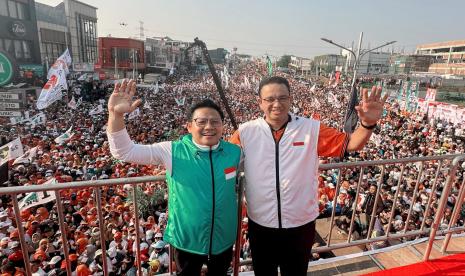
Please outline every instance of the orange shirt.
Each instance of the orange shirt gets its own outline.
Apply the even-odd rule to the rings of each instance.
[[[343,157],[346,151],[350,136],[349,134],[344,133],[320,123],[319,135],[318,140],[318,155],[324,157]],[[240,137],[239,132],[240,131],[236,130],[229,140],[229,142],[240,145]],[[273,136],[275,140],[280,140],[283,134],[284,134],[285,128],[281,129],[273,132]]]
[[[76,271],[77,272],[76,275],[79,276],[87,276],[91,275],[91,272],[85,264],[81,264],[77,266]]]

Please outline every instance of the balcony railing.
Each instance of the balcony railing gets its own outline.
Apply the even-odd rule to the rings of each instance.
[[[429,235],[430,239],[423,258],[428,261],[435,236],[446,235],[442,249],[446,250],[452,234],[465,231],[465,226],[456,226],[465,197],[465,179],[461,165],[465,158],[464,154],[460,155],[448,155],[385,160],[322,164],[319,171],[337,170],[337,182],[335,187],[336,191],[332,205],[329,232],[326,241],[326,245],[314,248],[311,252],[318,253],[332,251],[338,249],[363,245],[376,242]],[[59,225],[63,245],[68,244],[67,240],[62,200],[60,194],[61,190],[93,188],[96,201],[98,220],[98,225],[100,233],[100,244],[105,245],[105,225],[102,211],[101,188],[110,186],[130,184],[133,190],[132,195],[135,229],[139,229],[139,215],[136,188],[142,183],[161,181],[165,180],[165,176],[145,176],[142,177],[74,182],[16,187],[0,188],[0,194],[6,194],[11,195],[17,227],[27,275],[32,275],[26,241],[23,236],[25,232],[22,223],[17,195],[25,193],[51,191],[55,193]],[[411,203],[418,197],[419,186],[423,176],[425,165],[436,167],[434,180],[426,206],[423,220],[420,229],[408,229],[414,203],[410,205],[405,227],[400,233],[391,234],[390,231],[406,167],[415,165],[419,167]],[[341,176],[346,169],[360,170],[356,191],[356,195],[353,204],[348,238],[346,242],[334,244],[332,242],[332,230],[335,223],[336,211],[336,203],[341,187]],[[381,171],[377,181],[376,197],[366,238],[352,241],[351,234],[354,229],[354,224],[357,205],[357,200],[360,195],[360,189],[365,175],[365,168],[376,167]],[[400,166],[400,175],[398,181],[388,224],[388,228],[384,236],[371,238],[374,224],[377,215],[376,211],[386,169],[394,166]],[[447,229],[440,229],[440,224],[443,218],[451,188],[460,173],[464,179],[460,185],[456,202]],[[433,193],[442,185],[442,191],[435,214],[429,214],[433,201]],[[239,261],[239,254],[235,254],[233,265],[234,275],[238,275],[239,266],[251,264],[251,260]],[[136,231],[136,262],[141,265],[140,238],[140,233]],[[72,274],[69,259],[69,248],[64,245],[63,251],[67,264],[66,268],[68,276]],[[438,177],[441,171],[448,175],[445,183],[438,183]],[[428,228],[425,223],[427,216],[435,217],[432,225]],[[102,258],[104,275],[108,275],[106,258]],[[245,180],[241,175],[239,188],[246,184]],[[106,257],[106,247],[102,246],[102,255]],[[138,275],[142,275],[140,265],[138,265]],[[170,263],[169,273],[172,274],[173,270]],[[242,206],[242,195],[240,199]]]

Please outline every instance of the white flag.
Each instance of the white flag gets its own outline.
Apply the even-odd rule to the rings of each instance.
[[[27,151],[22,155],[17,158],[16,159],[13,163],[13,165],[26,163],[30,163],[37,155],[38,148],[37,146],[32,148]]]
[[[74,96],[72,96],[72,98],[68,104],[67,103],[68,108],[69,106],[70,108],[75,110],[77,107],[76,102]]]
[[[89,115],[94,115],[102,113],[104,111],[102,105],[99,104],[96,108],[92,109],[89,113]]]
[[[183,106],[185,102],[185,97],[184,97],[181,99],[175,98],[175,100],[178,105],[179,106]]]
[[[132,112],[129,114],[128,119],[131,120],[139,116],[140,115],[140,111],[138,107],[137,109],[136,109]]]
[[[54,139],[55,143],[60,144],[61,144],[72,138],[74,134],[72,132],[72,127],[73,129],[72,125],[66,132]]]
[[[79,98],[76,104],[76,108],[80,106],[82,103],[82,98]]]
[[[18,203],[20,210],[22,210],[36,206],[45,204],[52,201],[56,200],[56,198],[55,193],[51,192],[30,192],[32,193],[28,193],[25,197],[21,199]],[[51,178],[51,179],[42,184],[54,184],[58,183],[56,179],[55,178]]]
[[[41,113],[35,115],[29,119],[29,123],[34,127],[39,124],[44,124],[46,121],[46,116],[45,114],[41,112]]]
[[[18,136],[18,138],[5,145],[1,147],[0,148],[0,165],[4,164],[4,163],[17,158],[24,154],[23,149],[20,138]]]
[[[47,75],[47,79],[50,79],[53,74],[57,71],[59,71],[63,70],[67,75],[69,72],[69,67],[71,66],[72,60],[68,49],[66,49],[64,53],[60,56],[50,68]]]
[[[43,88],[41,92],[38,100],[36,104],[39,110],[43,109],[49,106],[54,102],[62,98],[62,94],[61,90],[65,90],[68,88],[67,85],[65,73],[63,70],[56,70],[52,75]]]

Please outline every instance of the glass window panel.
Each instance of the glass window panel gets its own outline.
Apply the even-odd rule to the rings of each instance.
[[[8,4],[9,16],[13,18],[18,18],[16,6],[16,2],[10,0],[9,2],[8,0]]]
[[[54,57],[53,56],[52,45],[49,43],[46,44],[46,48],[47,56],[50,58]]]
[[[8,9],[7,0],[0,0],[0,15],[3,16],[8,16]]]
[[[29,19],[27,15],[27,9],[25,4],[21,3],[17,3],[18,14],[18,18],[21,19]]]
[[[17,59],[22,59],[23,57],[22,45],[21,41],[17,40],[14,40],[14,44],[15,56]]]
[[[31,53],[30,48],[29,41],[22,41],[24,56],[25,59],[30,59],[31,57]]]
[[[13,55],[14,53],[14,49],[13,45],[12,40],[8,39],[5,39],[5,48],[8,53]]]

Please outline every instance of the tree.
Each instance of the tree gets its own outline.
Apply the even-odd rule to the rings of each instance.
[[[288,68],[288,66],[291,61],[291,56],[289,55],[283,55],[279,60],[277,63],[277,66],[280,67]]]

